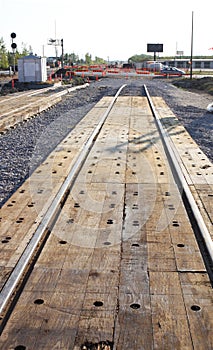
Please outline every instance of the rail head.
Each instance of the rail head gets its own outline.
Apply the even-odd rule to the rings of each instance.
[[[181,188],[185,195],[189,204],[196,222],[209,255],[211,266],[213,266],[213,242],[210,234],[194,198],[191,192],[187,182],[182,172],[181,168],[174,150],[169,141],[170,137],[165,129],[162,124],[159,117],[149,93],[145,84],[144,89],[151,109],[161,135],[165,149],[170,158],[172,165],[175,170],[179,184],[180,184]]]

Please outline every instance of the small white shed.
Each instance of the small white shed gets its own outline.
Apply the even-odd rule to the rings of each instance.
[[[41,57],[30,54],[30,55],[22,57],[18,60],[18,78],[20,82],[45,82],[47,79],[46,57]]]

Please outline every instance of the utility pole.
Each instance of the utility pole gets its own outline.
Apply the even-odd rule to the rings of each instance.
[[[15,69],[16,71],[15,66],[15,59],[17,44],[13,42],[13,39],[16,38],[16,33],[12,32],[14,33],[11,33],[12,42],[11,46],[13,50],[13,62],[14,60],[13,65],[14,66],[13,69],[14,73],[13,73],[15,76]]]
[[[191,62],[190,67],[190,79],[192,79],[192,72],[193,56],[193,18],[194,14],[192,10],[192,22],[191,37],[191,53],[190,64]]]
[[[64,52],[63,39],[61,39],[61,43],[62,53],[62,60],[61,65],[62,63],[62,69],[64,66]]]

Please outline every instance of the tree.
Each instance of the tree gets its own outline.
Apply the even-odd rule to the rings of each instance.
[[[33,52],[32,46],[30,44],[28,48],[27,45],[27,44],[23,42],[21,44],[21,51],[20,55],[19,53],[20,57],[29,55],[29,54]]]
[[[9,63],[8,62],[8,58],[6,48],[4,43],[3,38],[0,38],[0,67],[1,69],[5,69],[8,68]]]
[[[153,58],[153,56],[144,54],[137,55],[137,54],[133,56],[128,59],[128,63],[129,61],[136,62],[141,62],[149,60],[152,60]]]
[[[107,62],[105,60],[99,57],[95,56],[95,58],[94,63],[97,64],[104,64]]]
[[[88,65],[92,64],[92,58],[91,54],[87,53],[85,55],[85,63]]]
[[[74,53],[68,54],[67,52],[64,56],[64,63],[67,65],[71,66],[71,65],[79,62],[79,56]],[[61,60],[61,57],[60,58]]]
[[[13,67],[14,65],[14,54],[13,53],[8,51],[7,54],[8,61],[8,65]],[[15,63],[16,64],[17,64],[16,60]]]

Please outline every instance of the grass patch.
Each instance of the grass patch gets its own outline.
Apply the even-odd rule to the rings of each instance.
[[[177,80],[172,81],[173,85],[177,86],[177,87],[189,90],[200,91],[213,95],[213,77],[204,77],[202,78],[194,78],[192,79],[184,78]]]

